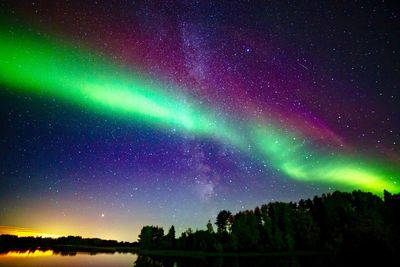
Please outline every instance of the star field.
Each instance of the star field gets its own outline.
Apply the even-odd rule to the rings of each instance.
[[[1,1],[0,6],[0,116],[2,124],[0,135],[0,225],[31,228],[42,232],[91,236],[135,241],[140,228],[144,224],[174,225],[179,233],[189,227],[201,228],[222,209],[238,211],[276,200],[296,200],[331,191],[360,189],[382,194],[384,189],[399,192],[399,133],[399,9],[386,2],[319,3],[222,1],[85,1]]]

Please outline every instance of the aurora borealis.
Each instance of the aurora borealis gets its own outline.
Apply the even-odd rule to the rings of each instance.
[[[194,224],[200,228],[221,209],[241,210],[272,200],[293,200],[335,190],[360,189],[380,194],[386,189],[398,193],[400,169],[398,147],[400,117],[397,109],[399,73],[394,57],[398,59],[394,26],[380,32],[380,24],[392,25],[387,5],[380,2],[367,7],[349,6],[344,9],[357,17],[356,24],[332,6],[282,7],[277,4],[162,2],[129,3],[116,1],[85,3],[39,1],[1,4],[2,16],[0,30],[0,75],[3,130],[1,136],[3,154],[0,225],[31,228],[39,232],[95,236],[134,241],[142,224],[174,224],[181,231]],[[331,10],[328,37],[313,31],[314,25],[324,19],[322,10]],[[369,35],[378,35],[374,42],[365,42]],[[314,15],[304,22],[305,12]],[[366,30],[362,26],[364,21],[370,23]]]

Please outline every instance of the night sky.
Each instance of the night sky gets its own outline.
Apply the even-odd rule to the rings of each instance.
[[[294,201],[337,190],[349,191],[359,189],[382,195],[384,189],[400,192],[400,29],[399,8],[387,2],[311,1],[85,1],[2,1],[0,9],[0,232],[28,232],[95,237],[135,241],[142,225],[175,226],[179,233],[189,227],[203,229],[210,218],[213,222],[219,210],[226,209],[235,212],[273,201]]]

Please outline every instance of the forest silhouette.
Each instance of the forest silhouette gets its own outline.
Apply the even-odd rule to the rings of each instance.
[[[175,238],[175,229],[173,225],[164,235],[164,228],[156,226],[144,226],[141,231],[138,242],[141,250],[152,251],[160,250],[197,251],[216,253],[250,253],[312,251],[322,251],[353,255],[359,253],[367,255],[370,253],[382,255],[394,255],[400,247],[400,195],[384,191],[383,198],[368,192],[357,191],[349,192],[334,191],[336,192],[316,196],[312,199],[308,199],[290,203],[274,202],[257,207],[253,210],[242,211],[234,214],[226,210],[220,211],[216,219],[215,226],[208,220],[205,230],[194,231],[190,228],[183,232],[179,238]]]
[[[296,202],[273,202],[257,207],[253,210],[246,210],[233,214],[226,210],[219,211],[214,224],[209,219],[205,230],[198,230],[194,231],[190,228],[185,231],[177,239],[174,225],[170,227],[167,233],[159,226],[144,226],[141,230],[138,242],[119,242],[115,240],[103,240],[96,238],[83,238],[79,236],[72,236],[56,238],[28,237],[19,237],[12,235],[0,235],[0,252],[15,250],[51,249],[69,256],[78,251],[84,251],[92,253],[101,252],[136,252],[143,255],[176,256],[233,255],[241,254],[246,255],[282,253],[327,253],[341,255],[383,255],[392,258],[400,248],[400,193],[394,194],[384,191],[383,198],[368,192],[356,191],[350,192],[335,192]],[[142,256],[141,261],[148,259]]]

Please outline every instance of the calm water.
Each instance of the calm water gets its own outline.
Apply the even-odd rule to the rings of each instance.
[[[50,250],[46,251],[37,251],[23,252],[12,251],[0,254],[0,266],[10,266],[8,267],[21,266],[29,267],[38,266],[42,267],[51,266],[97,266],[101,267],[116,266],[154,267],[183,267],[187,266],[194,267],[223,267],[227,266],[231,267],[274,266],[289,266],[293,267],[298,266],[335,266],[338,262],[334,263],[329,259],[325,257],[306,256],[298,257],[241,257],[218,257],[196,258],[151,257],[147,256],[142,256],[131,253],[99,253],[95,254],[81,253],[59,254]]]
[[[29,267],[38,266],[42,267],[53,266],[99,266],[103,267],[114,266],[135,266],[134,263],[138,258],[136,254],[126,253],[128,254],[110,253],[101,253],[92,255],[87,253],[66,254],[68,255],[54,253],[50,250],[46,251],[42,251],[36,250],[37,251],[23,252],[11,251],[0,255],[0,266],[7,266],[11,267],[16,266],[24,266]]]

